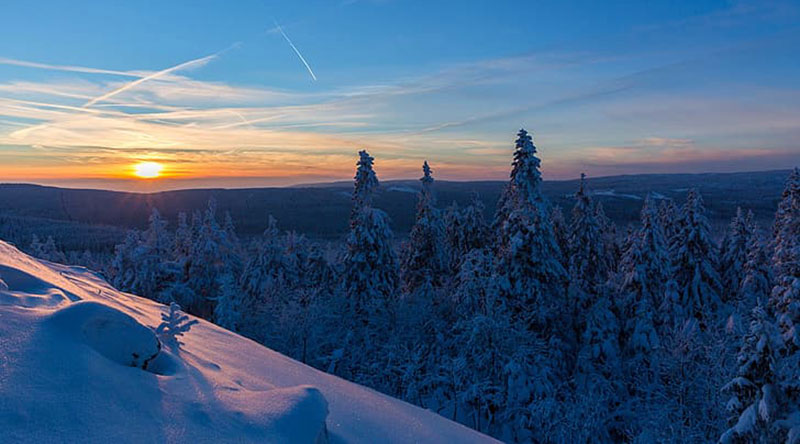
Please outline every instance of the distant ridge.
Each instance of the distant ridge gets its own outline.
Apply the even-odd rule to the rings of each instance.
[[[335,240],[340,239],[347,229],[352,184],[349,180],[284,187],[227,189],[213,188],[141,193],[69,188],[24,184],[0,184],[0,235],[20,245],[28,245],[32,235],[54,235],[58,240],[60,232],[80,227],[86,238],[106,249],[121,241],[126,229],[145,227],[152,208],[156,208],[168,219],[170,228],[175,228],[178,213],[204,210],[210,197],[216,199],[220,213],[230,212],[241,236],[259,235],[265,229],[269,215],[276,216],[280,230],[293,230],[311,237]],[[588,178],[588,185],[595,198],[604,205],[607,214],[622,228],[631,223],[637,223],[642,202],[647,193],[654,193],[655,197],[682,202],[688,188],[698,188],[704,199],[713,226],[724,226],[739,206],[752,210],[763,225],[771,222],[788,170],[754,172],[685,174],[642,174]],[[409,230],[413,219],[419,180],[383,180],[374,204],[390,216],[393,229],[400,238]],[[439,207],[443,208],[454,202],[463,205],[469,202],[476,191],[485,204],[487,217],[491,217],[505,181],[442,181],[435,184]],[[552,204],[561,206],[568,216],[577,184],[576,180],[544,180],[543,191]]]

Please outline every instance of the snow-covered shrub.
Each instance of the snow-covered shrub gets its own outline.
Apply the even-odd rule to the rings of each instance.
[[[182,312],[178,304],[174,302],[170,304],[168,313],[162,313],[162,323],[156,328],[156,333],[162,342],[173,346],[177,348],[184,343],[178,341],[178,337],[189,331],[193,325],[198,323],[198,320],[189,320],[189,316]]]

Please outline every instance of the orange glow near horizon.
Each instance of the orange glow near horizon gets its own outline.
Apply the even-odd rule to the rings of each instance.
[[[158,178],[161,174],[163,170],[163,165],[159,163],[155,162],[140,162],[134,166],[134,175],[140,178],[149,179]]]

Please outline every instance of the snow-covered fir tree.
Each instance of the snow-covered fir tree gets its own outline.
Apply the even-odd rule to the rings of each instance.
[[[701,196],[695,189],[689,191],[686,202],[681,211],[678,228],[670,246],[672,261],[672,272],[680,293],[680,303],[686,314],[700,320],[702,328],[714,321],[714,317],[721,306],[722,302],[720,294],[722,290],[719,274],[717,270],[717,249],[712,239]]]
[[[598,292],[598,286],[604,284],[613,268],[613,263],[606,247],[606,240],[596,216],[594,207],[585,183],[585,175],[581,174],[579,189],[575,195],[576,202],[573,208],[568,233],[570,286],[572,302],[576,304],[578,312],[585,309],[594,302],[595,296]]]
[[[277,220],[270,215],[267,221],[267,227],[260,238],[254,239],[237,284],[238,291],[229,295],[230,300],[223,306],[233,311],[227,318],[236,319],[237,313],[245,317],[236,323],[239,327],[236,331],[242,332],[265,342],[268,325],[273,322],[276,315],[275,311],[280,309],[281,303],[285,301],[285,293],[288,287],[287,264],[284,254],[284,243],[277,225]]]
[[[622,339],[627,357],[646,365],[652,360],[652,352],[660,346],[656,326],[659,320],[656,311],[662,304],[666,281],[670,275],[668,250],[658,216],[655,201],[648,195],[641,212],[641,227],[630,235],[630,244],[621,260],[617,278],[620,291],[621,314],[623,321],[623,334]]]
[[[112,261],[109,274],[110,274],[111,283],[117,288],[127,291],[132,291],[138,279],[137,272],[137,263],[138,259],[136,255],[138,247],[142,241],[140,232],[135,230],[129,230],[126,234],[125,240],[120,244],[116,245],[114,257]]]
[[[172,235],[167,230],[167,221],[163,219],[157,209],[153,208],[150,216],[148,229],[141,234],[141,242],[136,250],[137,280],[131,290],[162,302],[171,302],[165,295],[165,290],[176,280],[175,271],[171,266],[172,247],[173,243]]]
[[[202,221],[192,247],[191,262],[187,273],[185,277],[187,285],[191,288],[194,298],[189,306],[191,312],[207,318],[213,318],[214,306],[223,293],[223,283],[236,279],[241,271],[241,258],[239,254],[239,247],[220,225],[216,216],[217,206],[216,202],[213,198],[209,200],[208,206],[202,217]]]
[[[722,283],[725,290],[723,294],[727,295],[726,302],[737,303],[730,298],[735,298],[739,293],[742,280],[744,276],[744,267],[747,261],[749,241],[754,234],[750,231],[752,224],[746,218],[745,214],[739,206],[734,217],[731,222],[724,238],[720,246],[720,271],[722,278]]]
[[[496,249],[496,266],[500,290],[509,308],[529,330],[546,331],[555,327],[552,323],[566,302],[565,293],[567,274],[561,263],[561,254],[550,223],[549,210],[540,189],[541,180],[540,163],[532,138],[525,130],[521,129],[516,140],[513,164],[509,182],[501,195],[493,228],[497,236]]]
[[[780,418],[778,424],[784,432],[785,442],[800,442],[800,373],[798,369],[800,365],[800,171],[796,167],[791,173],[787,181],[779,203],[773,228],[773,257],[772,262],[775,284],[770,296],[769,306],[774,311],[780,336],[780,347],[783,358],[778,367]]]
[[[753,219],[751,211],[746,218],[750,225],[749,231],[751,235],[748,241],[746,261],[742,270],[742,277],[737,299],[740,312],[759,305],[767,308],[769,296],[772,288],[772,271],[769,264],[769,259],[767,251],[767,243],[760,238],[758,229]]]
[[[484,214],[485,209],[482,201],[477,193],[473,193],[470,204],[462,208],[455,203],[448,208],[444,216],[447,250],[451,269],[457,271],[465,255],[474,249],[484,248],[487,244],[489,239],[489,231]]]
[[[35,233],[32,237],[32,241],[29,250],[34,257],[58,263],[66,263],[66,256],[57,246],[53,237],[48,235],[45,242],[41,242],[38,236]]]
[[[550,213],[550,218],[553,229],[554,236],[559,249],[562,253],[563,265],[565,269],[569,269],[569,229],[567,224],[561,207],[557,205],[553,207]]]
[[[625,233],[620,246],[620,252],[621,256],[620,259],[624,258],[636,240],[638,236],[638,230],[636,230],[633,224],[628,224],[625,230]]]
[[[776,338],[775,328],[765,311],[760,305],[753,309],[749,332],[744,336],[742,345],[738,355],[738,369],[736,377],[722,389],[732,394],[726,406],[729,416],[729,429],[722,434],[719,443],[767,443],[776,442],[776,435],[772,425],[776,420],[778,405],[775,383],[776,379],[775,366],[776,356],[774,343]]]
[[[422,286],[429,285],[440,287],[447,271],[447,259],[444,247],[445,235],[443,223],[439,211],[435,207],[435,197],[433,187],[434,181],[431,170],[426,160],[422,167],[423,175],[420,180],[422,185],[418,197],[415,222],[404,246],[401,262],[402,277],[404,290],[408,293],[412,293]]]
[[[680,211],[675,203],[671,198],[667,200],[663,200],[659,206],[658,213],[659,220],[664,232],[664,238],[668,245],[671,245],[673,237],[678,233],[680,225],[679,223],[680,215]]]
[[[569,288],[570,306],[573,311],[574,326],[579,344],[576,365],[575,382],[579,394],[593,393],[599,402],[610,409],[618,403],[619,380],[616,376],[620,366],[618,341],[619,335],[619,325],[611,303],[611,289],[606,282],[613,267],[612,258],[606,246],[606,238],[597,219],[597,214],[585,184],[585,175],[582,174],[569,227],[569,264],[570,284]],[[605,439],[611,439],[611,431],[605,427],[595,430]],[[569,318],[561,317],[562,322]]]
[[[178,214],[178,222],[174,238],[174,253],[177,260],[182,264],[190,256],[193,241],[192,236],[192,229],[188,222],[187,215],[184,211]]]
[[[606,216],[604,208],[601,202],[598,201],[595,205],[595,218],[599,226],[605,250],[606,250],[607,260],[611,265],[612,269],[616,268],[616,265],[621,255],[621,249],[618,243],[616,226],[612,220]]]
[[[537,414],[541,406],[550,404],[557,392],[558,381],[568,380],[571,360],[567,351],[574,342],[574,334],[569,327],[571,323],[558,319],[567,303],[566,292],[567,274],[561,263],[561,253],[555,239],[550,219],[550,212],[540,188],[541,181],[540,164],[531,136],[523,129],[518,132],[509,183],[501,195],[493,228],[497,237],[495,248],[495,277],[501,304],[511,315],[512,324],[525,334],[526,340],[517,346],[518,354],[507,366],[509,382],[513,387],[510,400],[514,413],[505,419],[514,428],[513,439],[529,440],[540,431],[537,420],[549,417],[542,412]]]
[[[487,249],[472,249],[463,259],[455,280],[454,294],[455,317],[448,343],[449,355],[441,367],[453,391],[449,396],[454,404],[451,410],[453,417],[479,430],[510,440],[545,440],[552,422],[552,396],[560,387],[548,361],[550,356],[547,341],[536,333],[520,329],[499,291],[494,271],[493,254]]]
[[[367,311],[376,304],[382,304],[396,297],[395,293],[397,286],[397,263],[392,244],[392,234],[386,213],[372,207],[372,197],[379,184],[377,177],[373,169],[374,158],[365,151],[360,151],[355,178],[353,201],[350,220],[350,231],[346,239],[346,253],[343,261],[342,282],[352,315],[362,323],[368,322]]]

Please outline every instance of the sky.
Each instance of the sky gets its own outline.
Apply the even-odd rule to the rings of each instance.
[[[546,179],[645,173],[749,171],[787,168],[800,164],[800,1],[459,1],[363,0],[291,1],[17,1],[4,2],[0,19],[0,181],[145,191],[180,188],[274,186],[352,179],[359,149],[372,153],[381,179],[417,178],[426,159],[440,180],[506,179],[517,130],[522,127],[533,133]],[[134,176],[136,163],[156,162],[164,166],[160,178],[144,179]]]

